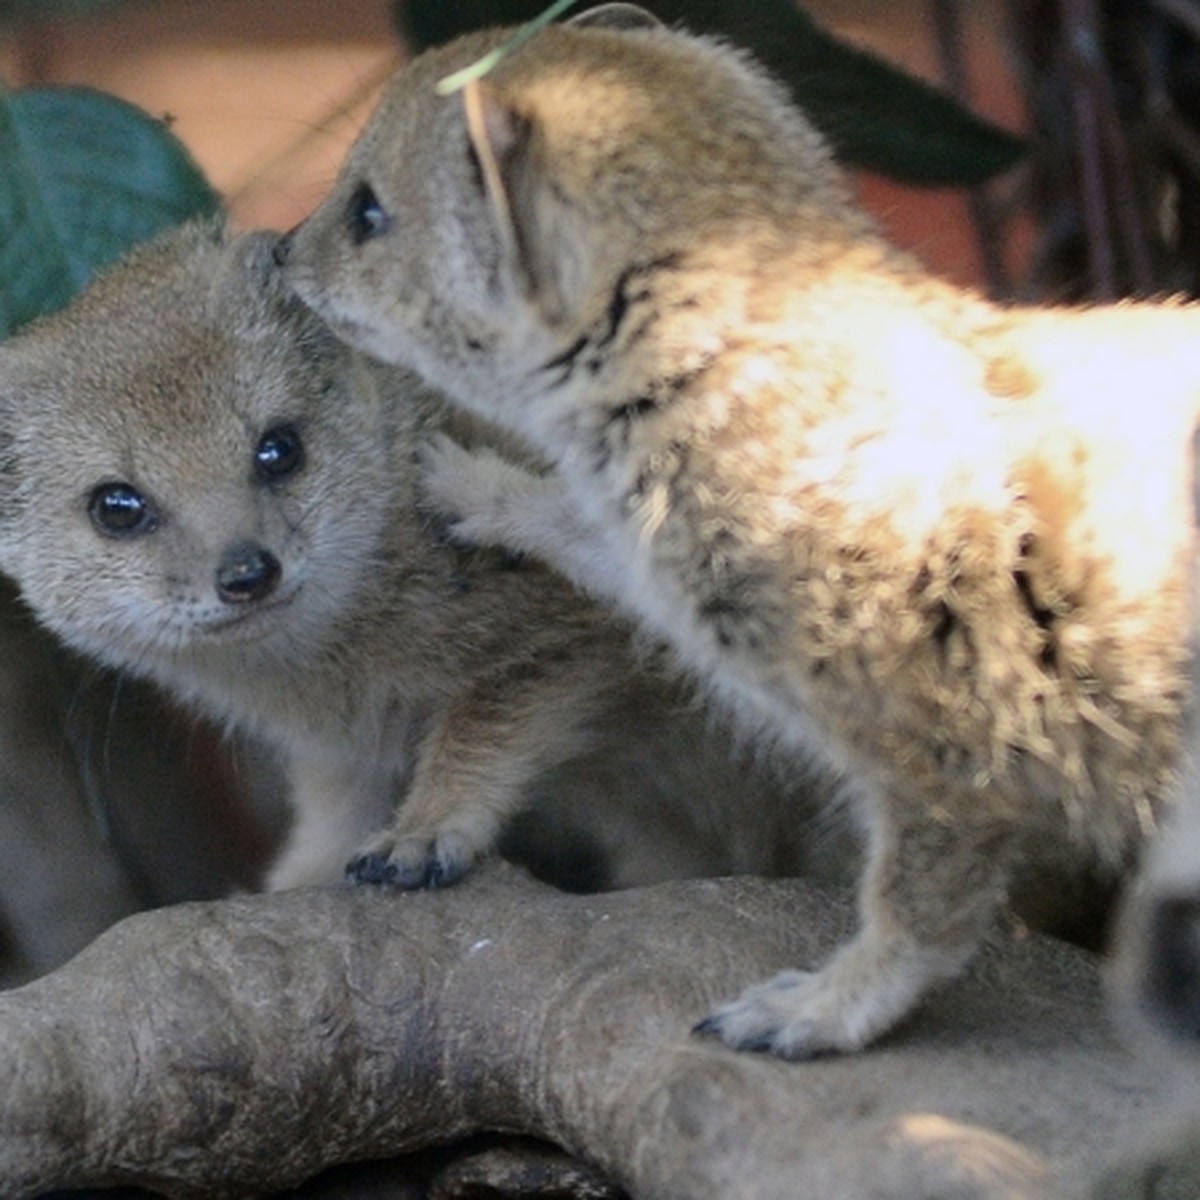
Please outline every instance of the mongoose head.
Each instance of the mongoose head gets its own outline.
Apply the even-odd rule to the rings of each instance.
[[[279,248],[288,281],[349,341],[385,360],[412,366],[458,401],[492,420],[555,377],[554,363],[582,345],[604,354],[639,336],[651,274],[702,259],[724,270],[730,254],[774,255],[781,236],[844,242],[846,222],[861,221],[822,140],[775,82],[739,52],[710,39],[669,30],[630,5],[609,5],[535,34],[477,84],[440,96],[438,82],[493,49],[503,33],[477,33],[423,54],[401,70],[348,157],[332,195]]]
[[[157,660],[229,646],[248,656],[256,645],[280,654],[327,639],[332,616],[369,570],[374,543],[386,518],[382,489],[365,481],[388,478],[387,441],[379,406],[354,356],[277,281],[270,235],[246,235],[229,243],[220,229],[199,225],[182,228],[140,249],[96,281],[68,309],[35,323],[0,347],[0,566],[14,577],[40,618],[78,648],[120,666],[153,665]]]

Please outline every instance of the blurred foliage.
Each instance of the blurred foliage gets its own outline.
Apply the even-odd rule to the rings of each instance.
[[[66,17],[81,15],[129,4],[136,0],[0,0],[0,24],[46,21]]]
[[[101,267],[116,259],[125,249],[173,222],[218,209],[218,199],[184,148],[163,123],[113,97],[81,89],[37,88],[7,91],[0,84],[0,337],[36,315],[61,306]],[[1023,149],[1019,140],[974,116],[958,102],[881,60],[834,39],[789,0],[649,0],[649,5],[663,20],[722,35],[746,46],[784,79],[848,161],[926,185],[970,185],[1007,169]],[[396,0],[397,23],[413,45],[424,46],[480,24],[519,22],[542,11],[544,0]],[[114,7],[133,0],[0,0],[0,22],[43,21]]]
[[[996,0],[1008,26],[1005,45],[1026,103],[1031,131],[1026,143],[976,116],[960,100],[831,35],[791,0],[641,0],[662,19],[744,45],[779,77],[830,138],[843,160],[919,185],[968,186],[990,290],[997,296],[1036,300],[1105,300],[1124,295],[1200,294],[1200,0]],[[0,334],[45,305],[58,304],[96,266],[130,242],[183,215],[216,207],[216,200],[165,127],[140,114],[129,121],[144,128],[136,135],[112,134],[118,102],[99,98],[58,101],[0,91]],[[479,26],[519,23],[542,12],[547,0],[391,0],[396,26],[416,50]],[[961,24],[973,0],[908,0],[900,7],[937,32],[944,74],[958,96],[966,94]],[[0,0],[0,21],[45,20],[150,0]]]
[[[1039,235],[1023,296],[1072,301],[1109,301],[1123,296],[1200,295],[1200,4],[1195,0],[1009,0],[1012,49],[1027,100],[1036,151],[1031,157],[1026,211],[1031,212]]]
[[[641,4],[668,24],[681,24],[697,32],[716,34],[747,48],[788,86],[798,103],[829,138],[843,161],[922,186],[975,185],[1013,166],[1023,152],[1022,140],[974,115],[953,97],[920,81],[885,60],[834,38],[790,0],[640,0]],[[521,23],[540,14],[546,0],[394,0],[394,15],[402,35],[415,49],[434,45],[473,28]]]
[[[110,95],[83,88],[32,88],[10,91],[0,86],[0,337],[10,333],[26,321],[64,305],[96,270],[116,260],[128,247],[181,220],[219,210],[219,199],[190,156],[165,123]]]

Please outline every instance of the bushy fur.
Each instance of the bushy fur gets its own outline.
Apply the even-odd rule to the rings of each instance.
[[[1200,312],[1185,306],[1134,306],[1085,312],[1005,311],[933,279],[885,243],[860,211],[818,136],[769,79],[729,47],[652,25],[607,27],[604,12],[539,34],[462,95],[439,96],[434,82],[495,44],[496,35],[475,36],[422,56],[400,72],[349,157],[334,192],[287,246],[290,281],[345,337],[385,359],[420,369],[457,404],[524,437],[558,468],[546,478],[441,442],[430,455],[431,485],[468,537],[536,552],[664,637],[744,720],[845,771],[871,835],[858,934],[818,973],[791,972],[751,989],[705,1024],[732,1044],[794,1056],[860,1047],[901,1018],[929,987],[961,970],[996,914],[1023,840],[1084,849],[1114,869],[1129,862],[1174,784],[1186,694],[1190,436],[1200,410]]]
[[[456,549],[421,507],[415,453],[422,439],[450,422],[444,408],[407,372],[377,366],[343,345],[278,281],[269,234],[229,240],[213,227],[194,225],[142,248],[96,283],[70,308],[0,347],[0,559],[40,619],[74,647],[118,669],[148,676],[225,722],[256,731],[283,749],[290,773],[295,827],[269,881],[277,888],[336,878],[352,852],[361,878],[405,886],[450,882],[493,847],[516,810],[539,800],[612,853],[613,862],[586,882],[628,883],[644,876],[738,867],[736,853],[713,860],[707,848],[731,795],[805,808],[804,794],[776,787],[769,768],[733,765],[730,738],[647,658],[639,663],[625,630],[537,563],[516,564],[500,551]],[[96,526],[88,512],[96,487],[113,482],[132,486],[155,511],[153,527],[123,535]],[[287,429],[303,449],[295,469],[259,469],[264,436]],[[667,840],[652,853],[622,848],[641,807]],[[685,819],[653,816],[657,796],[684,792],[693,806]],[[263,551],[278,563],[276,577],[258,578]],[[470,441],[475,427],[459,420],[455,432]]]

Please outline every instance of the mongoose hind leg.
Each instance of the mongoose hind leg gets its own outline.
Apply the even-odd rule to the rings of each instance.
[[[860,895],[860,930],[817,971],[789,970],[751,987],[699,1023],[696,1032],[716,1035],[736,1049],[767,1051],[786,1059],[806,1059],[823,1053],[858,1051],[903,1018],[932,987],[955,976],[974,953],[1001,905],[1009,875],[1011,836],[1000,827],[953,819],[949,804],[942,809],[943,819],[933,822],[925,811],[907,822],[895,805],[883,810],[872,831],[870,860]]]

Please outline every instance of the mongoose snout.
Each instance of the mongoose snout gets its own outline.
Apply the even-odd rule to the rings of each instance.
[[[275,590],[282,576],[282,567],[277,556],[254,541],[237,543],[226,550],[216,570],[216,590],[221,600],[232,605],[262,600]]]

